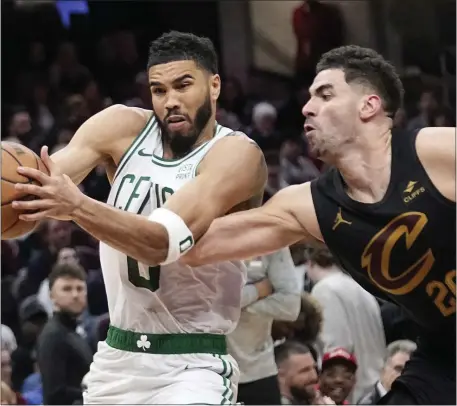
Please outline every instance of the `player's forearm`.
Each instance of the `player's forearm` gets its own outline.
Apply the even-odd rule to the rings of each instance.
[[[120,210],[85,196],[81,205],[72,213],[72,219],[82,228],[99,240],[135,259],[147,265],[156,265],[162,262],[166,259],[168,251],[168,234],[165,228],[161,225],[155,222],[151,222],[147,218]]]
[[[185,262],[193,266],[201,265],[228,260],[246,259],[270,253],[293,242],[288,241],[291,236],[284,235],[281,231],[279,221],[276,225],[274,220],[256,209],[233,214],[214,220],[208,230],[184,259]]]

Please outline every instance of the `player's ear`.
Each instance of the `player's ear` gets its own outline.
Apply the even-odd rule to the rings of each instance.
[[[215,74],[210,77],[210,96],[213,101],[216,101],[219,97],[221,89],[221,80],[219,75]]]
[[[382,107],[382,102],[379,96],[371,94],[364,97],[361,102],[360,115],[362,120],[370,120],[373,116],[377,114]]]

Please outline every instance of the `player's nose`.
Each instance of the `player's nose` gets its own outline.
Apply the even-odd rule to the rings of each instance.
[[[311,98],[307,103],[303,106],[302,111],[303,116],[308,117],[312,117],[316,116],[316,108]]]
[[[165,105],[165,108],[169,111],[179,110],[180,104],[179,99],[176,93],[177,92],[169,92]]]

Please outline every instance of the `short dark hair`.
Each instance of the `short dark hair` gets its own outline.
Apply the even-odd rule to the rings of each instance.
[[[62,264],[58,264],[54,266],[48,278],[49,284],[49,289],[51,290],[53,286],[57,279],[62,278],[68,278],[77,279],[82,281],[86,281],[86,274],[85,270],[81,266],[77,264],[72,264],[64,263]]]
[[[281,344],[274,349],[274,353],[276,365],[279,366],[284,362],[288,360],[290,356],[297,354],[306,354],[311,353],[310,348],[306,344],[296,341],[292,340],[288,340]]]
[[[334,257],[330,251],[326,246],[319,244],[320,245],[309,244],[305,249],[305,260],[316,264],[322,268],[328,268],[332,266],[337,265],[337,263]]]
[[[205,37],[201,37],[190,33],[185,33],[176,31],[172,31],[162,35],[150,43],[149,54],[147,68],[149,70],[153,66],[167,63],[175,61],[192,60],[201,68],[213,74],[218,74],[218,64],[217,55],[211,40]]]
[[[403,102],[404,89],[399,76],[396,72],[394,66],[382,57],[383,56],[371,49],[353,45],[349,45],[333,49],[322,55],[322,56],[316,67],[316,73],[329,69],[340,69],[344,71],[345,75],[345,79],[347,83],[358,83],[370,87],[378,93],[383,103],[383,106],[389,117],[393,117],[396,112],[401,106]]]

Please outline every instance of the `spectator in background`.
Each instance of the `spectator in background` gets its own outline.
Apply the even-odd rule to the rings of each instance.
[[[45,143],[44,137],[50,133],[55,124],[54,114],[52,111],[51,104],[49,98],[49,85],[44,81],[35,81],[32,89],[32,93],[30,102],[28,106],[28,111],[30,112],[33,122],[37,125],[43,136],[41,143]]]
[[[92,358],[92,352],[88,344],[76,331],[79,316],[85,311],[87,300],[86,293],[85,270],[76,264],[62,264],[55,267],[49,277],[49,285],[54,306],[56,310],[53,316],[46,325],[40,337],[38,347],[38,365],[42,377],[44,400],[44,404],[72,404],[82,401],[81,383],[84,376],[88,371]]]
[[[84,98],[87,105],[88,112],[90,116],[94,115],[107,107],[112,104],[112,101],[108,98],[103,97],[101,93],[98,85],[95,80],[89,80],[84,86],[82,90],[82,95]]]
[[[408,123],[407,116],[406,112],[404,108],[399,108],[396,112],[393,121],[393,128],[400,130],[405,130],[407,126]]]
[[[314,0],[304,0],[301,5],[294,9],[292,19],[293,29],[297,43],[296,61],[295,63],[297,80],[307,83],[311,83],[315,73],[314,69],[321,55],[331,49],[343,45],[344,36],[343,23],[340,12],[336,7]]]
[[[218,123],[222,125],[230,128],[234,130],[240,130],[241,126],[241,123],[238,118],[237,115],[227,110],[225,110],[218,102],[217,106],[216,115],[216,119]]]
[[[338,348],[330,352],[324,354],[322,361],[321,372],[319,379],[319,389],[322,395],[330,397],[337,405],[350,404],[347,400],[354,387],[356,381],[357,361],[355,356],[347,351],[343,348]]]
[[[280,188],[280,169],[278,153],[270,152],[265,154],[265,159],[267,164],[268,172],[268,176],[267,183],[265,187],[264,196],[264,203],[276,193]]]
[[[2,382],[6,383],[10,388],[12,385],[12,366],[10,353],[7,349],[2,346],[1,353],[1,376]]]
[[[281,394],[281,405],[308,405],[315,404],[316,392],[315,387],[318,382],[316,363],[309,348],[305,345],[294,341],[288,341],[275,348],[275,355],[278,372],[279,383]]]
[[[271,332],[273,320],[280,320],[293,321],[297,318],[300,307],[300,286],[298,277],[288,247],[269,255],[247,261],[248,273],[247,284],[243,287],[241,300],[242,308],[240,319],[235,330],[227,337],[229,352],[237,361],[240,371],[240,381],[238,389],[238,401],[248,405],[264,405],[279,404],[281,398],[278,385],[277,370],[274,358],[273,343]]]
[[[379,401],[391,388],[393,381],[400,376],[406,363],[410,358],[412,353],[416,350],[417,346],[414,342],[407,340],[399,340],[391,343],[387,348],[387,355],[385,364],[382,371],[381,376],[372,389],[359,400],[358,404],[369,405],[378,404]]]
[[[279,180],[281,189],[291,185],[301,184],[312,180],[318,177],[320,173],[311,160],[303,156],[304,152],[302,148],[302,144],[300,139],[295,138],[284,141],[280,151],[280,178]]]
[[[50,295],[49,280],[47,277],[41,284],[37,296],[37,298],[50,317],[52,316],[54,309],[53,302]],[[76,252],[74,248],[67,247],[60,250],[57,257],[56,265],[62,265],[66,264],[73,265],[80,265],[79,259]]]
[[[366,291],[349,276],[341,271],[328,249],[323,246],[309,246],[306,252],[307,258],[307,274],[314,283],[311,294],[321,305],[323,313],[322,341],[323,353],[331,352],[334,348],[343,348],[348,352],[355,355],[358,361],[357,381],[353,392],[348,400],[353,402],[360,398],[377,380],[382,369],[386,346],[379,305],[374,297]]]
[[[240,81],[234,77],[227,77],[222,83],[221,95],[218,101],[221,109],[230,115],[234,115],[236,117],[237,121],[245,125],[249,124],[248,123],[246,99],[243,88]]]
[[[28,376],[34,372],[36,361],[36,347],[37,341],[48,319],[48,316],[45,310],[38,301],[35,295],[26,298],[21,304],[19,308],[19,318],[21,329],[21,337],[17,349],[12,352],[11,356],[13,368],[12,377],[12,388],[18,392],[21,388],[24,381]]]
[[[309,99],[309,83],[302,86],[298,83],[294,82],[291,86],[290,91],[290,96],[278,110],[278,127],[282,129],[289,137],[297,137],[298,135],[303,133],[304,125],[304,117],[301,111],[303,107]]]
[[[24,106],[17,106],[13,108],[11,117],[9,121],[7,136],[2,140],[5,141],[14,142],[25,145],[34,151],[39,153],[41,139],[40,134],[36,129],[32,127],[32,120],[30,114]]]
[[[8,350],[7,351],[11,354],[17,347],[17,341],[15,336],[12,330],[7,326],[3,324],[1,324],[1,328],[0,332],[1,336],[1,343],[2,349]]]
[[[65,111],[64,113],[69,126],[73,129],[78,129],[90,116],[90,112],[88,104],[84,98],[81,94],[74,94],[65,99]]]
[[[20,283],[18,290],[18,296],[20,300],[37,293],[42,282],[46,279],[55,263],[59,252],[62,248],[70,246],[71,241],[72,223],[53,219],[50,219],[41,223],[38,230],[39,235],[42,242],[42,246],[40,250],[35,251],[29,261],[26,273],[24,278]]]
[[[57,53],[57,55],[50,69],[50,82],[53,89],[66,95],[80,93],[86,83],[90,80],[92,75],[87,68],[80,63],[74,43],[68,42],[60,43]]]
[[[1,383],[0,399],[2,405],[16,405],[17,403],[17,399],[15,394],[7,384],[2,380]]]
[[[252,113],[252,126],[246,132],[249,137],[255,141],[264,152],[275,151],[279,150],[283,140],[280,134],[276,130],[276,124],[277,112],[275,107],[271,104],[267,102],[260,102],[254,106]]]
[[[420,100],[418,104],[419,114],[413,118],[408,122],[407,129],[411,131],[419,130],[423,128],[433,126],[432,120],[438,108],[438,104],[435,96],[433,92],[429,90],[425,90],[421,95]]]
[[[299,315],[294,322],[281,321],[275,320],[273,324],[272,335],[274,340],[279,340],[283,342],[287,339],[291,339],[305,344],[316,353],[315,359],[318,360],[318,356],[315,348],[318,337],[322,330],[322,325],[323,321],[321,308],[317,301],[309,294],[305,292],[301,292],[301,303]]]
[[[455,127],[456,123],[454,114],[451,109],[445,108],[441,108],[436,111],[432,121],[433,121],[433,126],[438,127]]]

